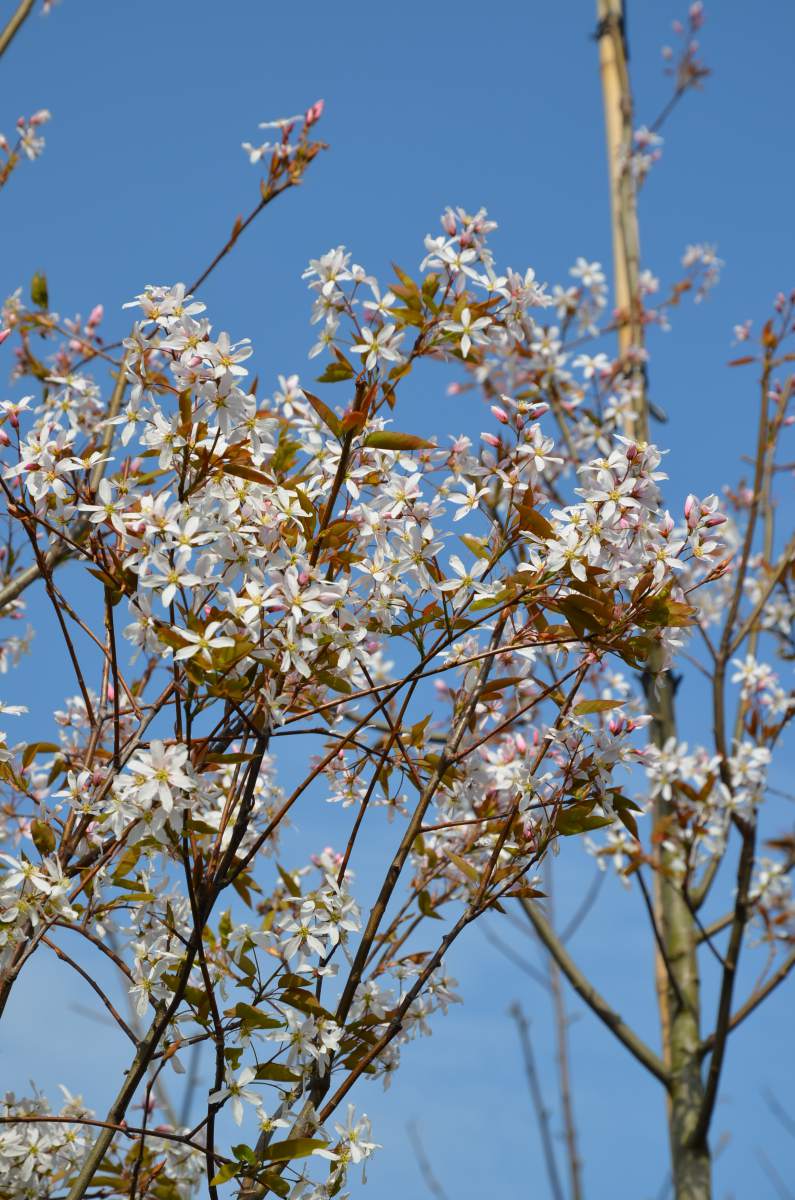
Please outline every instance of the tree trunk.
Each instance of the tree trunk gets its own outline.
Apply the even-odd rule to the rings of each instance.
[[[667,874],[666,853],[660,850],[655,877],[653,913],[662,946],[656,949],[656,980],[664,1061],[671,1074],[671,1089],[668,1098],[668,1119],[675,1200],[711,1200],[711,1159],[706,1137],[697,1146],[691,1142],[704,1094],[700,1054],[700,988],[696,923],[676,883]],[[603,92],[613,235],[615,303],[619,316],[619,352],[635,390],[633,408],[623,432],[637,441],[648,441],[648,408],[640,356],[644,335],[639,286],[640,244],[635,185],[626,164],[633,132],[633,99],[629,77],[623,0],[597,0],[599,56]],[[676,734],[674,703],[675,684],[669,672],[662,676],[652,653],[643,681],[648,710],[652,716],[651,741],[659,747]],[[669,806],[660,797],[654,807],[655,834],[660,831],[669,814]]]
[[[706,1138],[697,1147],[690,1143],[696,1125],[704,1094],[699,1047],[700,983],[694,920],[676,885],[664,880],[661,890],[662,934],[670,971],[677,984],[678,996],[671,985],[667,990],[667,1008],[669,1025],[667,1061],[671,1075],[671,1088],[668,1104],[668,1119],[675,1200],[711,1200],[711,1156]]]

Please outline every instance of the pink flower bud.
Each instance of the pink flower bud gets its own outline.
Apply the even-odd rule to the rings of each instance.
[[[522,734],[517,734],[515,740],[516,746],[518,751],[523,754],[527,751],[527,744],[526,740]]]
[[[101,323],[104,315],[104,306],[101,304],[97,304],[92,310],[88,319],[88,325],[94,327]]]
[[[6,447],[10,445],[10,439],[7,433],[2,429],[0,429],[0,446]]]
[[[689,12],[689,18],[692,29],[699,29],[703,25],[704,19],[704,7],[700,0],[696,0],[690,5]]]
[[[298,575],[298,582],[301,586],[305,586],[309,582],[310,578],[310,574],[306,571],[301,571]]]
[[[463,387],[461,383],[457,382],[452,382],[446,387],[447,395],[451,396],[460,395],[463,391]]]
[[[324,100],[320,99],[308,108],[305,114],[305,126],[308,128],[315,124],[322,116],[324,109]]]
[[[7,328],[0,331],[0,345],[7,340],[10,336],[12,332],[12,328]]]
[[[726,522],[727,518],[724,514],[715,514],[707,519],[704,524],[708,528],[713,528]]]
[[[625,453],[626,457],[629,462],[633,461],[637,456],[639,452],[637,447],[634,443],[629,445],[626,449]]]
[[[481,435],[481,439],[487,444],[495,448],[499,448],[500,444],[499,438],[492,434],[484,432]]]
[[[441,223],[444,230],[449,236],[455,236],[457,226],[455,214],[448,208],[441,218]]]
[[[496,405],[491,405],[491,412],[496,419],[501,423],[505,425],[509,424],[509,419],[507,413],[500,407]]]

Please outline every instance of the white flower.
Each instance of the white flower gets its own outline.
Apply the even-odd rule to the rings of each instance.
[[[473,344],[478,345],[488,344],[488,338],[483,332],[493,321],[488,317],[481,317],[473,320],[471,310],[467,307],[461,310],[459,322],[444,322],[441,328],[448,332],[461,334],[460,345],[462,356],[466,359]]]
[[[244,1112],[243,1101],[258,1107],[260,1103],[260,1095],[246,1086],[256,1078],[256,1071],[251,1067],[245,1067],[240,1073],[236,1080],[231,1071],[227,1071],[225,1085],[220,1089],[209,1094],[208,1099],[211,1104],[223,1104],[228,1098],[231,1102],[232,1116],[238,1127],[242,1124]]]

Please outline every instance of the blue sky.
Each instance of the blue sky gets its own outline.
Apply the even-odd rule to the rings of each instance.
[[[43,160],[23,167],[4,192],[0,291],[4,295],[46,269],[53,305],[64,315],[105,303],[107,337],[123,336],[129,322],[120,305],[146,285],[194,278],[257,197],[258,177],[239,147],[258,138],[257,122],[297,111],[322,96],[327,106],[320,132],[331,146],[299,189],[270,209],[201,292],[216,327],[253,339],[263,391],[294,370],[311,381],[308,295],[300,276],[308,259],[341,242],[386,283],[391,259],[413,271],[445,205],[485,206],[501,226],[493,241],[500,262],[561,282],[578,254],[610,263],[602,120],[591,2],[419,5],[237,3],[62,0],[48,19],[32,18],[0,65],[0,128],[10,133],[17,114],[45,106],[54,112]],[[664,155],[642,195],[643,262],[670,283],[686,242],[715,242],[726,265],[722,284],[705,304],[678,310],[671,333],[652,337],[651,389],[672,419],[655,436],[667,447],[672,511],[691,488],[703,494],[734,478],[748,442],[756,403],[752,375],[727,369],[734,323],[753,316],[760,326],[776,291],[793,286],[792,155],[788,118],[795,9],[781,2],[727,0],[708,8],[703,55],[714,72],[702,94],[689,97],[667,126]],[[385,1095],[372,1086],[359,1094],[385,1147],[369,1171],[369,1194],[388,1200],[426,1194],[406,1137],[406,1121],[418,1120],[434,1169],[449,1195],[463,1200],[490,1195],[548,1200],[540,1147],[506,1007],[519,997],[533,1020],[536,1054],[548,1087],[553,1079],[548,1004],[542,991],[472,929],[450,960],[467,1002],[437,1024],[431,1041],[408,1050],[399,1079]],[[573,1070],[587,1195],[639,1200],[658,1196],[667,1168],[662,1094],[572,997]],[[112,1031],[75,1011],[93,1000],[80,981],[43,959],[23,978],[0,1036],[4,1083],[23,1088],[29,1074],[48,1089],[61,1080],[101,1107],[114,1089],[125,1051]],[[734,1039],[714,1129],[732,1135],[716,1166],[720,1199],[770,1194],[756,1154],[763,1150],[785,1178],[795,1167],[795,1143],[771,1118],[761,1094],[767,1086],[788,1102],[794,1063],[791,1032],[792,990],[783,989]],[[610,879],[572,947],[606,992],[651,1041],[655,1038],[649,942],[639,901]],[[669,94],[659,54],[682,3],[631,4],[630,33],[639,122],[653,118]],[[424,373],[411,392],[412,427],[419,432],[477,431],[481,413],[443,391],[449,375]],[[2,681],[3,698],[41,704],[72,690],[66,667],[53,658],[44,613],[31,671]],[[556,866],[560,911],[571,911],[591,878],[591,861],[568,845]],[[702,724],[698,688],[679,715],[684,737],[694,742]],[[365,882],[377,867],[378,840],[367,847],[359,869]],[[493,928],[532,958],[533,946],[502,924]],[[331,819],[323,813],[322,836],[332,837]]]

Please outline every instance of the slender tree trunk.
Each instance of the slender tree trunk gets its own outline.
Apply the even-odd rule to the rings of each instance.
[[[656,978],[664,1060],[671,1074],[668,1117],[675,1200],[711,1200],[711,1159],[706,1137],[693,1146],[692,1136],[704,1096],[700,1054],[700,989],[697,950],[697,925],[678,886],[667,874],[666,854],[661,851],[655,878],[654,914],[662,947],[656,951]],[[640,246],[635,186],[631,171],[626,166],[633,133],[633,102],[628,70],[623,0],[597,0],[599,54],[603,91],[612,219],[616,308],[619,315],[619,350],[635,396],[624,432],[637,441],[649,440],[645,369],[637,352],[643,348],[644,332],[639,284]],[[653,718],[650,736],[659,747],[676,734],[674,703],[675,684],[670,674],[661,675],[653,656],[643,680],[648,709]],[[660,799],[654,807],[655,832],[660,833],[669,816],[669,806]]]

